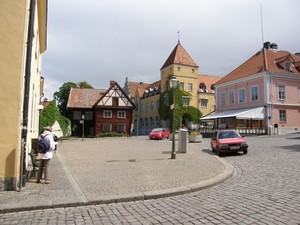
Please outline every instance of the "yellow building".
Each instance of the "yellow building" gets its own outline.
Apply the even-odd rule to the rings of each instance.
[[[40,98],[42,93],[43,83],[43,79],[41,76],[41,66],[42,58],[41,54],[46,50],[47,16],[47,0],[0,0],[0,47],[1,51],[0,60],[0,72],[1,76],[0,89],[1,89],[0,96],[0,128],[0,191],[15,190],[26,185],[26,170],[28,163],[28,152],[30,152],[32,139],[38,137]]]
[[[215,105],[214,88],[213,84],[217,82],[222,77],[206,75],[202,75],[198,73],[198,66],[179,42],[177,44],[167,59],[160,70],[161,79],[151,84],[147,84],[134,82],[129,82],[126,77],[125,87],[127,87],[127,92],[132,96],[133,100],[137,107],[134,113],[133,126],[134,134],[149,134],[152,129],[158,127],[170,127],[168,121],[164,121],[160,119],[158,109],[159,111],[160,104],[164,104],[164,102],[160,102],[160,94],[168,90],[167,83],[166,82],[170,76],[175,76],[179,82],[178,84],[181,90],[188,92],[192,96],[183,96],[183,104],[186,106],[193,106],[199,109],[202,113],[203,116],[213,112]],[[195,129],[199,128],[199,124],[194,124],[186,118],[181,118],[186,127],[190,129]]]

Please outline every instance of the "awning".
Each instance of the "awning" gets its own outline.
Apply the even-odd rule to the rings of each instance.
[[[263,120],[266,118],[265,115],[265,108],[263,107],[258,107],[254,108],[248,108],[244,109],[230,110],[218,113],[215,113],[211,115],[201,118],[199,119],[204,120],[213,120],[219,118],[225,118],[232,117],[236,117],[236,119],[248,119]]]

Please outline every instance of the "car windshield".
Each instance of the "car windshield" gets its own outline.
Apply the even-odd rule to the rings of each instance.
[[[153,129],[152,132],[162,132],[164,130],[162,129]]]
[[[237,132],[233,131],[222,131],[224,132],[219,132],[218,137],[218,139],[232,138],[236,138],[241,137]]]

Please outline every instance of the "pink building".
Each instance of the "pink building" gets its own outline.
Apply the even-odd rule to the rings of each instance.
[[[241,130],[250,130],[255,133],[257,132],[269,134],[274,134],[292,132],[296,131],[300,129],[300,53],[293,54],[287,51],[281,50],[277,50],[277,45],[273,43],[265,42],[263,48],[246,61],[215,84],[216,109],[214,114],[207,116],[200,120],[214,120],[216,128],[233,128]]]

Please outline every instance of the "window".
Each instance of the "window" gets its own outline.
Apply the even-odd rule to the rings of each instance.
[[[225,93],[221,93],[220,96],[220,104],[221,106],[225,106]]]
[[[111,124],[103,124],[103,131],[106,132],[110,132],[111,130]]]
[[[189,82],[188,87],[188,91],[191,92],[192,92],[193,87],[191,82],[190,84]]]
[[[180,90],[184,90],[184,83],[182,82],[180,82]]]
[[[110,110],[104,110],[103,113],[103,117],[106,118],[112,118],[112,111]]]
[[[286,122],[286,110],[279,110],[279,121],[282,122]]]
[[[286,100],[286,95],[285,86],[283,85],[278,85],[278,100]]]
[[[252,86],[251,89],[251,101],[257,101],[258,99],[258,86]]]
[[[125,132],[125,124],[117,124],[117,132]]]
[[[189,104],[190,98],[186,97],[182,97],[183,99],[183,106],[189,106]]]
[[[126,118],[126,112],[124,111],[118,111],[118,118]]]
[[[228,94],[228,104],[234,104],[234,91],[229,91]]]
[[[291,72],[290,64],[288,63],[289,62],[285,63],[285,70],[289,72]]]
[[[192,69],[192,73],[194,73],[195,69]]]
[[[82,112],[80,111],[73,111],[73,120],[81,120],[82,118],[81,119]]]
[[[160,101],[158,99],[156,102],[156,108],[158,109],[160,105]]]
[[[243,88],[244,89],[239,89],[238,92],[239,103],[245,103],[246,99],[245,89]]]
[[[151,110],[155,109],[154,108],[154,102],[152,100],[151,105]]]
[[[141,110],[143,113],[144,109],[144,104],[142,104],[141,106]]]
[[[201,107],[203,108],[207,108],[207,104],[208,100],[206,99],[201,99]]]
[[[146,103],[146,111],[150,110],[149,109],[149,105],[150,104]]]
[[[118,106],[118,101],[119,99],[115,97],[112,98],[113,102],[112,105],[114,106]]]
[[[226,123],[225,118],[221,118],[220,124],[221,122],[221,124],[225,124]]]

